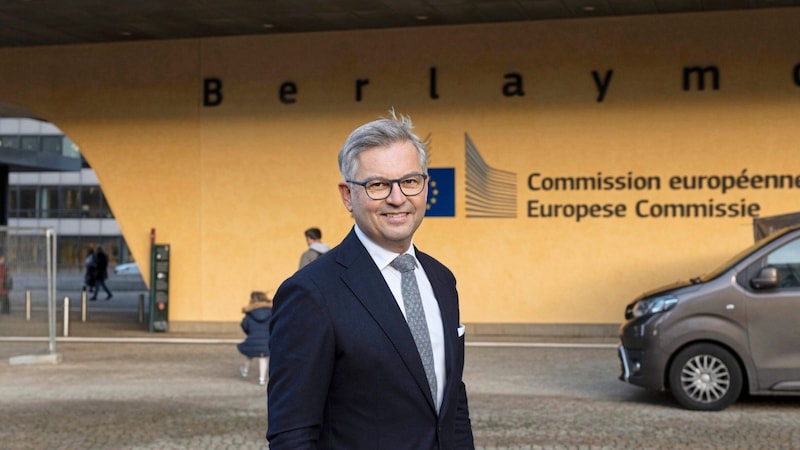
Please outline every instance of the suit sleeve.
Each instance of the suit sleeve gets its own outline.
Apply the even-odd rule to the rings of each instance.
[[[474,449],[474,441],[470,418],[465,384],[461,381],[459,389],[455,422],[455,449],[468,450]]]
[[[461,377],[459,377],[456,395],[456,411],[454,428],[455,448],[461,450],[471,450],[475,448],[474,444],[474,440],[469,412],[468,401],[466,387]],[[457,336],[457,350],[460,356],[459,359],[461,366],[459,373],[463,375],[463,371],[465,360],[465,336]],[[457,315],[456,323],[460,325],[460,311]],[[456,283],[454,277],[452,282]]]
[[[273,314],[270,323],[270,355],[268,398],[268,423],[267,436],[272,450],[285,449],[297,450],[306,449],[316,449],[316,443],[319,438],[327,392],[333,370],[335,346],[333,328],[320,292],[308,278],[296,274],[279,288],[274,298]]]

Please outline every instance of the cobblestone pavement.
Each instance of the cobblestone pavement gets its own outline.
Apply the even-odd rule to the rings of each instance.
[[[127,324],[88,325],[77,321],[71,338],[58,337],[56,350],[63,360],[58,364],[9,364],[9,357],[47,353],[48,339],[15,336],[14,330],[24,328],[20,318],[0,316],[0,450],[81,449],[266,449],[266,387],[256,385],[256,378],[242,379],[237,369],[242,361],[234,345],[242,336],[185,336],[143,332],[134,308],[113,313],[118,317],[127,315]],[[633,387],[617,380],[619,369],[613,338],[591,342],[468,342],[465,375],[477,448],[485,450],[574,449],[800,449],[800,397],[768,397],[746,398],[724,411],[711,414],[681,410],[668,395]],[[101,310],[92,310],[92,318],[101,316]]]
[[[265,449],[266,408],[265,388],[239,376],[237,367],[241,361],[232,342],[158,343],[90,342],[58,342],[61,364],[9,365],[5,360],[0,368],[0,449],[27,449]],[[679,409],[668,396],[635,388],[618,381],[615,350],[608,344],[597,347],[540,347],[468,346],[466,376],[477,448],[489,450],[558,449],[656,449],[695,448],[734,449],[755,448],[800,449],[800,398],[748,398],[719,413],[698,413]],[[3,356],[28,352],[42,343],[0,341]]]

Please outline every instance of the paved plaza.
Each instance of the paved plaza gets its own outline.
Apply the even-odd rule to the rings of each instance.
[[[11,336],[14,327],[24,327],[18,316],[0,319],[0,450],[75,449],[266,449],[266,389],[256,383],[256,378],[242,379],[237,371],[242,359],[234,346],[243,336],[178,336],[168,333],[149,333],[137,322],[135,308],[121,308],[103,322],[97,319],[112,313],[111,300],[102,312],[101,303],[89,311],[96,321],[74,324],[72,336],[56,340],[56,353],[62,358],[59,364],[9,364],[10,357],[48,353],[47,339]],[[497,338],[493,342],[468,340],[465,374],[477,448],[487,450],[560,449],[800,449],[800,398],[745,398],[727,410],[713,414],[680,410],[667,394],[646,391],[617,381],[619,369],[614,339],[563,341]]]

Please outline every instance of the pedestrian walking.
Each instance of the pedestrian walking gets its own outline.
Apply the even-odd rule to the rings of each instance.
[[[108,277],[108,266],[109,262],[108,257],[102,246],[98,246],[96,253],[96,287],[94,291],[94,294],[91,300],[96,300],[101,287],[107,294],[105,300],[109,300],[113,297],[112,293],[106,284],[106,280]]]
[[[10,303],[10,293],[13,287],[13,279],[10,273],[10,271],[5,262],[5,257],[0,255],[0,313],[5,314],[11,314]]]
[[[263,291],[252,291],[250,303],[241,310],[245,315],[240,325],[246,336],[245,340],[237,345],[239,352],[247,358],[240,368],[240,373],[243,378],[248,377],[252,360],[257,358],[259,366],[259,372],[258,385],[266,385],[269,350],[269,324],[272,314],[272,302]]]
[[[330,250],[330,247],[322,241],[322,233],[320,229],[316,227],[313,227],[306,230],[304,234],[308,248],[301,256],[299,264],[299,268],[302,268],[318,258],[320,256]]]
[[[85,264],[84,285],[83,289],[88,295],[92,295],[96,298],[91,298],[92,300],[96,299],[97,266],[97,264],[95,249],[90,247],[87,252],[87,255],[85,259]]]

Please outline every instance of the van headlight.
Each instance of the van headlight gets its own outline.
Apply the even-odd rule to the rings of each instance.
[[[678,301],[677,297],[670,295],[666,296],[660,296],[639,300],[634,306],[632,312],[634,317],[636,318],[671,310],[676,305]]]

